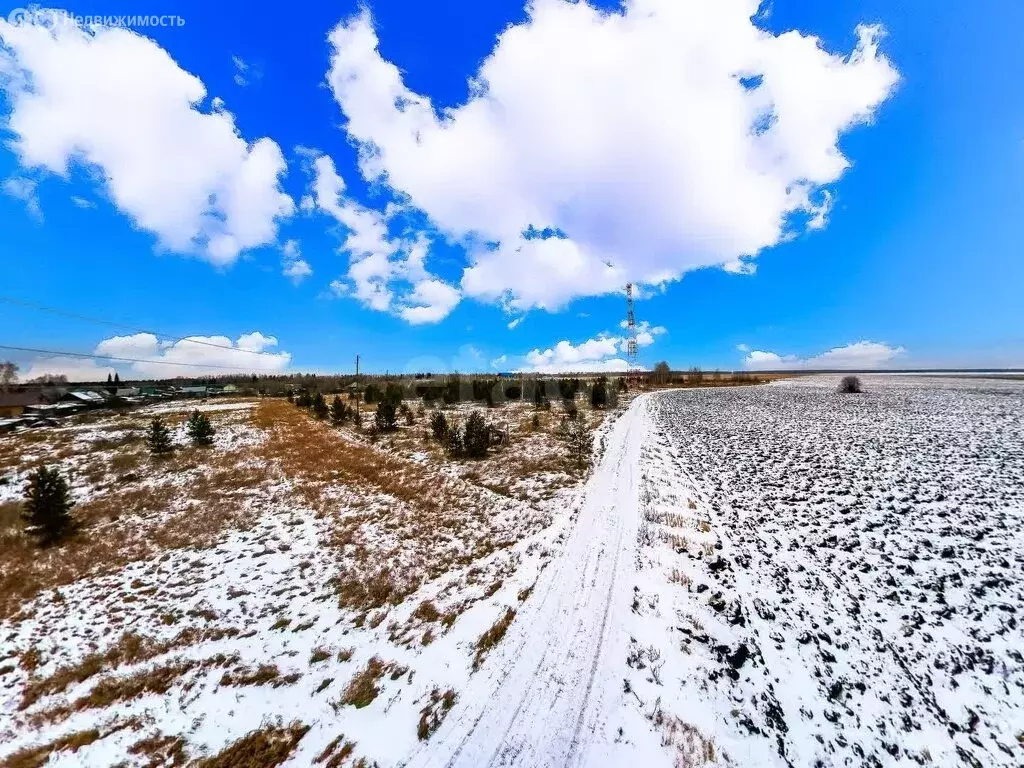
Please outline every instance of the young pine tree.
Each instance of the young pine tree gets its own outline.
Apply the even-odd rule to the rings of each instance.
[[[446,451],[450,456],[457,457],[461,457],[464,453],[464,447],[463,434],[461,429],[457,423],[454,423],[448,427],[445,436],[445,447]]]
[[[579,469],[584,469],[590,465],[593,444],[593,437],[582,420],[572,420],[567,422],[565,433],[566,445],[570,458]]]
[[[465,427],[463,439],[465,455],[471,458],[482,458],[486,455],[490,442],[490,429],[480,412],[474,411],[467,420]]]
[[[147,433],[147,442],[151,453],[155,456],[161,456],[169,454],[173,449],[170,433],[168,429],[160,417],[155,417],[151,423]]]
[[[602,377],[593,384],[591,391],[591,406],[596,409],[605,407],[608,403],[608,391],[606,378]]]
[[[194,445],[201,446],[207,446],[212,444],[215,431],[208,416],[197,410],[192,413],[187,422],[186,429],[187,433]]]
[[[432,416],[430,425],[433,437],[438,441],[443,442],[447,436],[449,427],[444,413],[439,410]]]
[[[336,425],[343,423],[346,415],[346,409],[344,404],[339,396],[335,395],[332,401],[330,412],[331,421]]]
[[[389,400],[382,400],[377,407],[374,420],[377,430],[381,432],[394,431],[397,427],[397,409],[395,403]]]
[[[314,416],[318,419],[323,419],[327,417],[330,412],[325,399],[321,393],[317,392],[313,398],[312,405],[312,411]]]
[[[29,533],[36,538],[39,545],[45,547],[56,543],[74,529],[74,523],[69,511],[73,505],[70,499],[68,484],[56,468],[52,469],[43,466],[30,475],[22,516]]]

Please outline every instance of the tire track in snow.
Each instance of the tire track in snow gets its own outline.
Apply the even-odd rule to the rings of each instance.
[[[601,736],[622,687],[615,663],[625,657],[625,637],[620,637],[623,613],[629,611],[629,580],[623,569],[632,568],[638,520],[638,469],[641,443],[648,425],[647,397],[639,396],[612,427],[602,457],[587,484],[580,512],[564,549],[541,574],[531,599],[521,606],[505,640],[493,652],[459,697],[460,701],[431,740],[408,760],[407,766],[440,767],[528,765],[535,766],[588,765],[598,760],[604,741]]]

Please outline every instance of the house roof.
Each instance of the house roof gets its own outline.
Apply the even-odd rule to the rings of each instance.
[[[94,404],[104,402],[104,397],[97,392],[89,391],[72,391],[66,394],[67,396],[72,397],[82,402]]]

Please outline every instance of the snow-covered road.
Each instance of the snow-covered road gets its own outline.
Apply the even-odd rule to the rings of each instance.
[[[614,738],[612,717],[623,686],[617,670],[625,656],[624,616],[630,609],[633,562],[638,522],[639,461],[643,437],[648,424],[647,397],[639,397],[615,423],[605,439],[605,449],[585,490],[578,516],[560,555],[541,573],[531,598],[524,603],[507,635],[460,696],[460,702],[425,747],[408,762],[410,766],[492,766],[505,765],[558,766],[601,764]]]

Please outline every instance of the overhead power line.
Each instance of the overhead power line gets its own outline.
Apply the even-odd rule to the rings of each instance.
[[[135,327],[131,325],[89,316],[12,297],[0,296],[0,301],[15,305],[29,308],[88,322],[131,331],[135,333],[144,333],[163,338],[174,343],[184,342],[211,347],[224,350],[276,357],[277,353],[246,349],[233,346],[227,346],[197,339],[193,337],[185,336],[180,337],[172,335]]]
[[[0,344],[0,349],[66,357],[87,358],[111,361],[153,364],[212,369],[222,369],[249,372],[254,372],[259,369],[212,364],[188,363],[163,360],[121,357],[77,352],[51,350]]]

